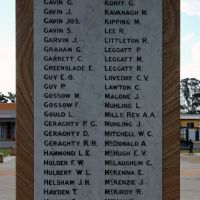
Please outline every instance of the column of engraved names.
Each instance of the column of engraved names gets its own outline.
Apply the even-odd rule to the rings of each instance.
[[[151,166],[151,162],[148,156],[146,137],[152,137],[152,132],[143,127],[144,118],[155,118],[154,113],[145,112],[142,99],[143,93],[143,86],[150,81],[149,75],[145,73],[145,64],[143,60],[143,49],[148,43],[148,39],[145,34],[137,31],[144,25],[144,19],[149,16],[146,8],[137,8],[137,1],[119,1],[105,0],[104,38],[105,48],[104,47],[105,63],[104,67],[105,73],[105,121],[105,177],[105,200],[113,199],[130,200],[141,199],[144,193],[145,177],[146,175],[145,166]]]
[[[89,140],[89,136],[88,127],[95,127],[95,121],[79,120],[75,114],[80,110],[80,106],[81,98],[80,94],[76,89],[75,81],[80,73],[87,73],[92,70],[92,65],[84,65],[83,49],[81,46],[81,42],[74,31],[75,27],[81,25],[81,19],[73,14],[74,9],[77,9],[74,1],[70,0],[63,0],[53,1],[43,0],[43,30],[44,34],[43,43],[43,68],[42,72],[43,78],[43,111],[44,118],[43,127],[43,140],[42,142],[44,147],[42,164],[43,168],[43,198],[50,200],[73,200],[80,199],[81,194],[79,190],[80,187],[86,187],[91,185],[90,179],[91,173],[86,164],[91,155],[92,147],[96,146],[96,140]]]

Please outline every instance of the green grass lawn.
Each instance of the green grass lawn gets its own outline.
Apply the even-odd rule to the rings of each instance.
[[[183,149],[185,150],[180,150],[180,153],[189,153],[189,150],[187,149]],[[193,153],[200,153],[200,150],[193,150]]]
[[[10,149],[8,148],[2,148],[4,149],[0,149],[0,153],[3,153],[4,157],[8,156],[9,154],[10,156]]]

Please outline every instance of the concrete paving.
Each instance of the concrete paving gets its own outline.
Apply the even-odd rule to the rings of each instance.
[[[181,186],[180,184],[181,192],[181,200],[200,200],[200,158],[199,154],[181,154],[181,163],[180,161],[181,169]]]
[[[14,200],[16,199],[15,190],[15,176],[0,176],[0,199],[3,200]]]
[[[4,163],[0,163],[0,200],[15,200],[16,198],[16,187],[15,181],[16,183],[15,170],[15,165],[16,161],[15,157],[12,157],[10,156],[4,159]]]

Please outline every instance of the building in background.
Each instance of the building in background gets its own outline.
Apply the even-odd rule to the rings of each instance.
[[[200,126],[200,115],[198,114],[181,114],[180,119],[180,126],[181,140],[188,141],[191,139],[193,141],[200,141],[200,136],[199,132]]]
[[[12,103],[0,103],[0,141],[14,141],[16,137],[16,104]]]

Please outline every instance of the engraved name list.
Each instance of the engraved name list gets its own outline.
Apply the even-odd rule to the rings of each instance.
[[[35,142],[34,147],[35,157],[34,169],[35,177],[34,190],[35,200],[143,200],[149,199],[162,200],[162,2],[158,0],[102,0],[35,0],[34,29],[34,125]]]

